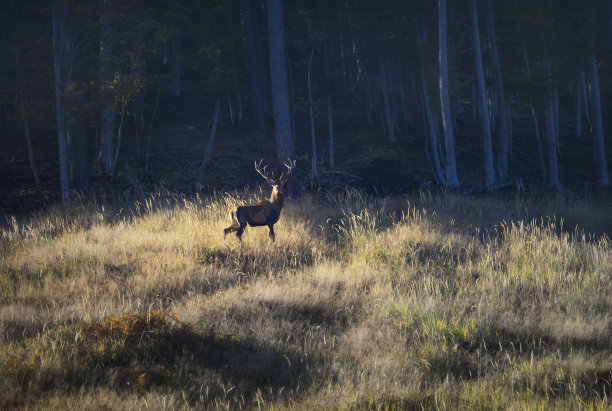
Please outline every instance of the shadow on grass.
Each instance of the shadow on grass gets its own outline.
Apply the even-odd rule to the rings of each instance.
[[[308,369],[313,366],[313,360],[300,358],[297,353],[287,350],[283,351],[257,340],[245,339],[238,335],[221,335],[209,329],[198,330],[167,315],[161,311],[152,311],[145,314],[110,317],[101,322],[80,323],[62,326],[40,338],[24,344],[9,356],[0,357],[0,408],[7,409],[31,405],[46,392],[73,393],[84,387],[139,392],[155,389],[180,394],[189,402],[195,404],[202,401],[203,387],[206,387],[206,401],[238,405],[251,404],[259,397],[278,400],[284,390],[286,394],[311,384]]]
[[[487,325],[485,334],[473,341],[451,340],[452,345],[423,352],[426,374],[432,382],[439,383],[449,378],[455,381],[469,381],[485,379],[501,379],[502,386],[510,384],[516,392],[532,393],[542,397],[569,398],[576,396],[588,400],[610,398],[612,394],[612,372],[609,362],[598,362],[597,358],[610,352],[611,344],[594,338],[572,338],[558,339],[534,329],[515,330],[498,325]],[[579,352],[587,353],[587,359],[592,355],[592,360],[577,364],[580,358]]]

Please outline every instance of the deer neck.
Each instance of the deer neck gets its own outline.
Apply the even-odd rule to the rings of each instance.
[[[284,202],[284,194],[275,187],[274,187],[271,195],[269,200],[272,205],[276,206],[279,210],[283,208]]]

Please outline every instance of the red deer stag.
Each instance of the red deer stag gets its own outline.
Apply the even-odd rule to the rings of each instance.
[[[230,213],[232,223],[230,227],[224,229],[224,238],[228,233],[235,232],[240,241],[241,237],[247,225],[252,226],[268,226],[269,230],[269,235],[273,242],[275,241],[275,234],[273,226],[278,220],[284,204],[285,198],[283,190],[286,183],[295,166],[295,161],[290,161],[284,164],[286,168],[278,179],[271,178],[267,175],[266,170],[267,166],[261,169],[262,159],[259,163],[255,162],[255,169],[272,187],[272,192],[269,199],[260,202],[254,205],[240,206],[233,209]]]

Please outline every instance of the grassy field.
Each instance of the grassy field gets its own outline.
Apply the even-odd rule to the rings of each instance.
[[[21,408],[120,409],[242,408],[353,409],[571,409],[612,408],[612,208],[607,202],[590,202],[559,196],[532,199],[520,195],[501,198],[422,193],[406,197],[373,198],[354,189],[341,193],[311,196],[288,202],[276,227],[277,243],[270,242],[266,228],[247,228],[241,246],[234,235],[223,238],[230,207],[264,197],[263,192],[242,192],[190,199],[160,194],[138,203],[84,204],[52,209],[21,220],[9,217],[7,226],[0,231],[0,409]]]

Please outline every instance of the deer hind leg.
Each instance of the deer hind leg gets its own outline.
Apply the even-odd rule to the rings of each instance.
[[[240,225],[237,218],[237,210],[233,210],[230,212],[230,216],[232,223],[230,227],[224,229],[224,239],[228,233],[234,232],[239,230],[240,226]]]

